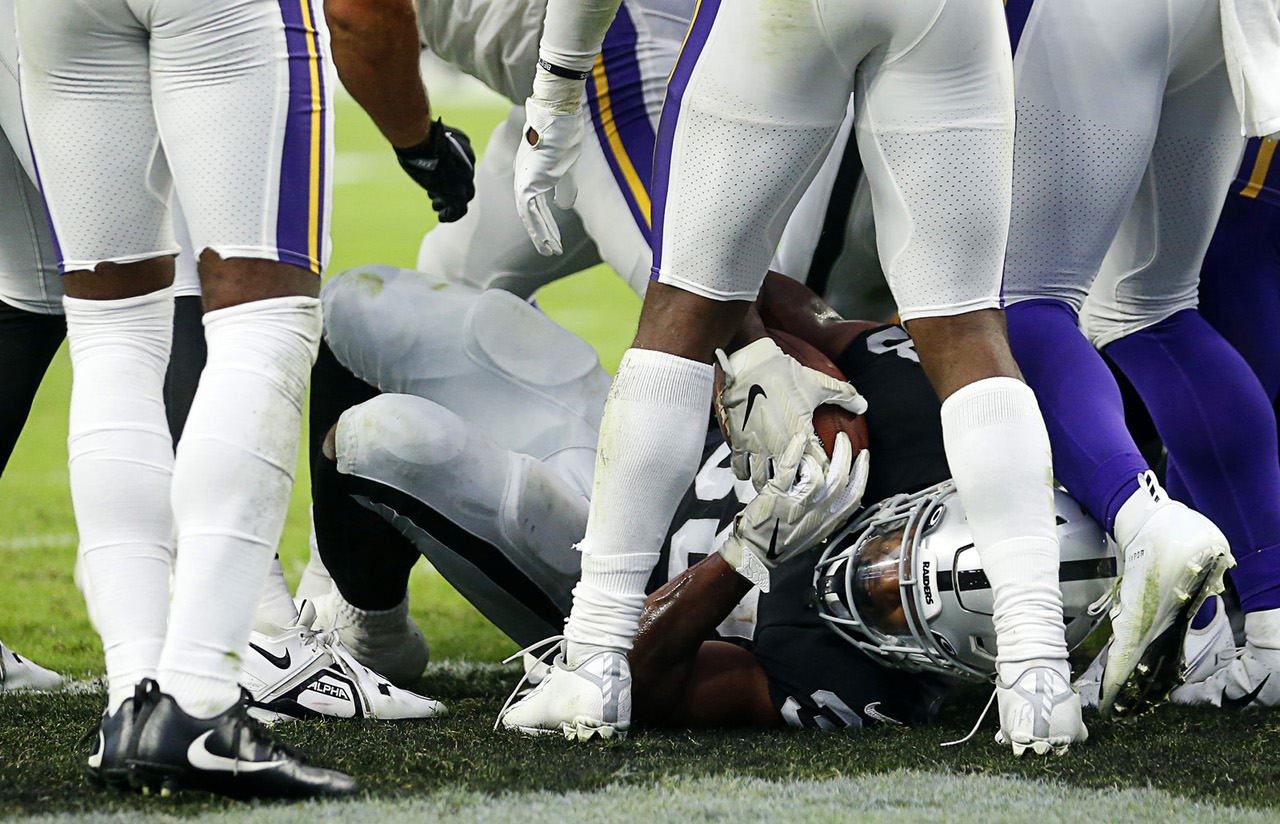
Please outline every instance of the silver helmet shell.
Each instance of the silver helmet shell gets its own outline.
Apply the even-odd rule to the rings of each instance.
[[[997,649],[993,616],[993,593],[974,544],[964,509],[953,482],[948,481],[914,494],[895,496],[870,509],[829,541],[814,571],[818,611],[832,629],[859,648],[893,667],[916,671],[928,671],[968,681],[989,681],[994,679]],[[1065,491],[1054,490],[1061,553],[1060,574],[1068,648],[1079,645],[1101,620],[1117,575],[1116,548],[1096,522]]]

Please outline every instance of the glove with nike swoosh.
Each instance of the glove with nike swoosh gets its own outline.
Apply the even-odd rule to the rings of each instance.
[[[715,399],[716,412],[731,450],[731,466],[738,479],[750,479],[759,492],[769,481],[769,467],[799,433],[806,436],[804,455],[821,467],[821,474],[825,474],[828,462],[825,450],[813,427],[813,411],[820,406],[831,403],[859,416],[867,410],[867,403],[851,384],[805,366],[784,352],[773,339],[764,337],[728,356],[720,349],[717,354],[725,379],[724,387]]]
[[[467,205],[475,195],[474,175],[475,171],[475,157],[468,136],[460,130],[446,125],[438,118],[431,126],[426,139],[412,147],[394,149],[403,170],[427,192],[440,221],[445,223],[457,221],[467,213]]]
[[[869,451],[863,449],[854,461],[851,444],[846,433],[839,433],[826,474],[820,472],[817,463],[805,454],[806,443],[803,435],[796,435],[776,463],[778,469],[761,491],[736,517],[730,534],[717,550],[733,569],[765,593],[770,590],[770,570],[827,539],[850,519],[860,506],[869,473]]]

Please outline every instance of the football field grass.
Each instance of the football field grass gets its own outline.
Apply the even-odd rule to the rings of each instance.
[[[1280,713],[1230,713],[1167,707],[1131,725],[1107,724],[1090,714],[1091,740],[1063,758],[1015,760],[992,741],[993,719],[965,746],[939,747],[966,734],[988,696],[972,690],[947,709],[938,725],[920,729],[884,728],[847,733],[714,731],[641,733],[624,742],[571,745],[557,738],[530,740],[490,729],[518,671],[495,663],[515,648],[423,563],[412,579],[413,613],[431,640],[434,661],[420,689],[448,703],[450,716],[422,724],[337,721],[284,725],[281,734],[306,748],[317,763],[351,771],[365,790],[357,800],[322,804],[237,804],[194,793],[148,799],[105,794],[90,787],[81,776],[85,745],[78,742],[101,710],[102,696],[90,687],[46,696],[0,695],[0,818],[141,820],[145,818],[203,816],[212,821],[508,821],[915,820],[972,821],[1280,821]],[[67,485],[65,436],[70,373],[64,351],[47,378],[29,426],[0,485],[0,639],[23,654],[85,683],[102,673],[101,649],[72,580],[76,540]],[[363,115],[348,102],[339,111],[332,271],[372,262],[411,266],[431,213],[425,197],[406,178]],[[614,276],[600,268],[540,292],[539,306],[596,345],[607,368],[613,369],[633,330],[639,302]],[[280,552],[288,575],[295,582],[307,556],[307,472],[303,460]],[[436,100],[447,119],[468,131],[479,150],[504,107],[464,98]]]

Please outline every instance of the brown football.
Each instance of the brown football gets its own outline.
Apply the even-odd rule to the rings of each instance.
[[[855,456],[868,446],[868,434],[865,419],[834,405],[821,405],[814,411],[813,420],[814,428],[824,446],[829,457],[833,453],[836,435],[842,431],[848,435]],[[770,335],[784,352],[806,366],[830,376],[844,381],[845,377],[833,362],[813,346],[794,336],[777,330],[769,330]],[[723,387],[723,375],[717,365],[715,388],[717,395]]]

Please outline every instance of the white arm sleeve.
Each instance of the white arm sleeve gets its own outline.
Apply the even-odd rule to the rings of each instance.
[[[601,50],[605,35],[620,7],[622,0],[548,0],[543,32],[539,50],[540,59],[552,65],[573,71],[589,72]],[[583,87],[583,81],[565,79],[552,74],[540,67],[534,80],[534,98],[555,111],[567,106],[573,108],[577,106]]]

